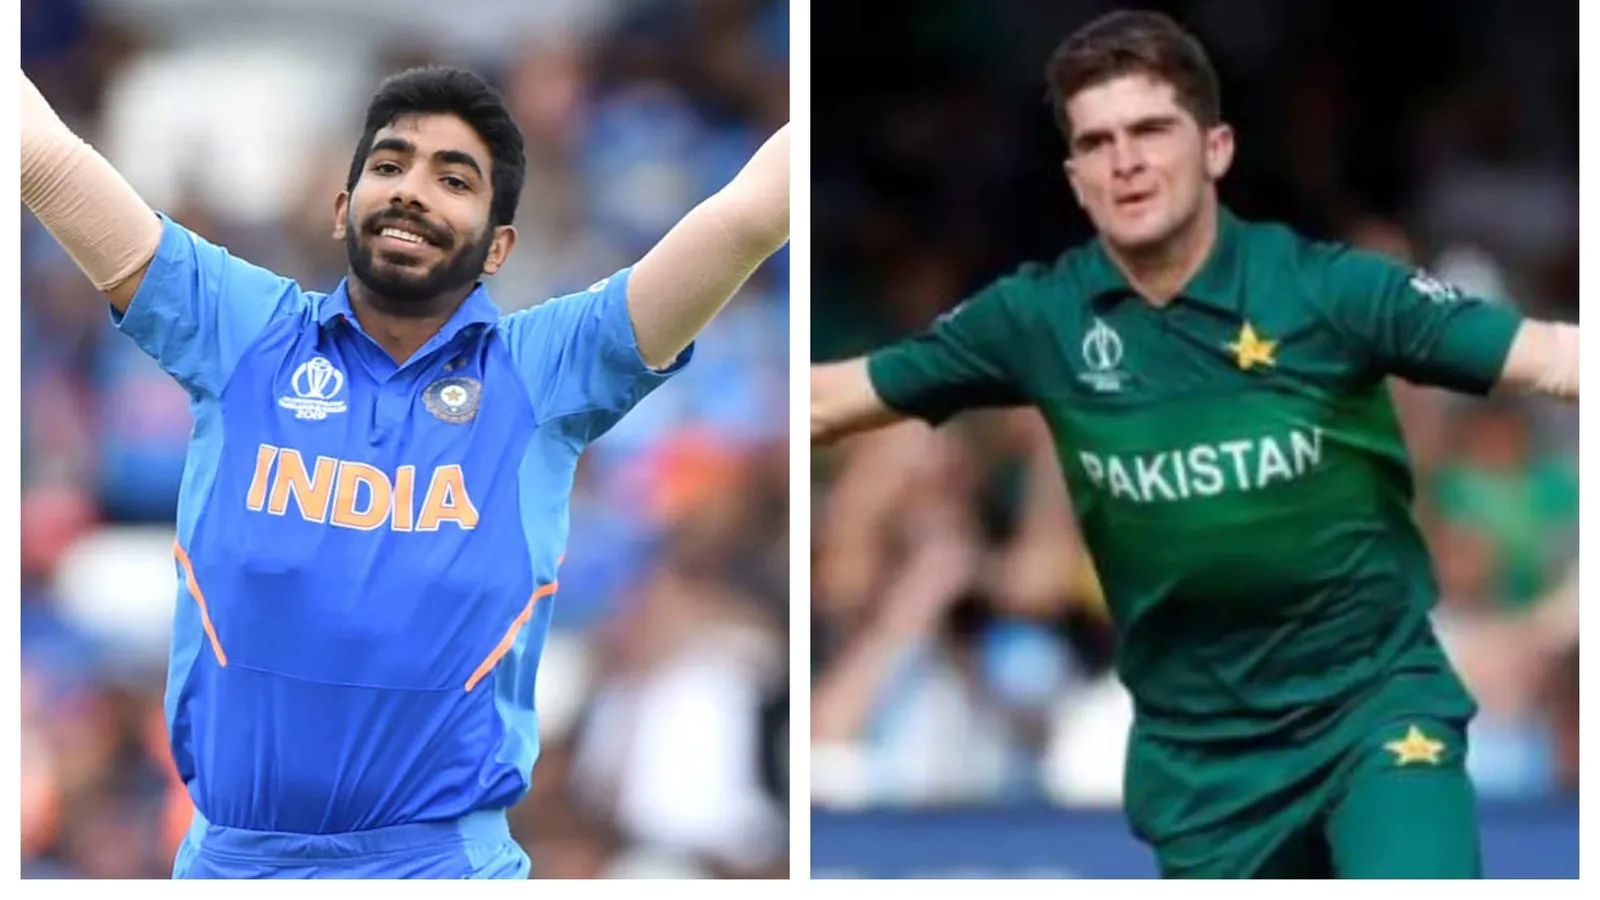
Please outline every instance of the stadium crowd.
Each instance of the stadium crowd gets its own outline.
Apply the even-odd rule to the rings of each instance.
[[[348,168],[367,95],[386,73],[436,61],[475,68],[501,86],[526,135],[529,167],[512,263],[488,287],[506,312],[584,287],[637,259],[681,214],[732,176],[763,138],[788,119],[788,5],[780,0],[476,2],[465,7],[406,0],[221,4],[191,0],[23,0],[22,65],[68,123],[113,162],[153,205],[239,256],[328,291],[345,272],[344,248],[330,238],[332,203]],[[513,830],[532,856],[534,877],[781,877],[787,874],[787,252],[768,264],[702,337],[694,365],[632,413],[584,457],[573,496],[569,549],[538,685],[543,751],[529,796],[513,813]],[[166,748],[162,696],[176,574],[170,552],[175,502],[191,423],[185,394],[109,324],[105,303],[33,218],[23,211],[22,866],[25,877],[165,878],[191,811]]]
[[[1031,410],[971,413],[936,431],[911,423],[846,442],[813,458],[813,803],[834,808],[1046,802],[1106,806],[1119,804],[1130,702],[1111,671],[1113,633],[1042,422]],[[1176,15],[1206,43],[1222,80],[1223,116],[1237,128],[1239,155],[1220,192],[1243,217],[1285,221],[1314,236],[1351,242],[1419,264],[1466,289],[1555,319],[1577,319],[1576,6],[1508,2],[1386,3],[1380,20],[1365,3],[1145,3]],[[927,6],[894,0],[868,9],[821,3],[813,68],[815,281],[812,359],[851,356],[923,326],[974,289],[1026,260],[1049,260],[1090,233],[1061,176],[1062,144],[1043,100],[1043,64],[1057,40],[1115,3],[1071,2],[1002,4],[957,0]],[[1435,554],[1442,596],[1435,622],[1450,654],[1480,704],[1468,765],[1483,798],[1536,798],[1577,792],[1577,415],[1533,399],[1478,401],[1399,383],[1393,385],[1416,475],[1417,510]],[[916,5],[918,28],[901,27]]]

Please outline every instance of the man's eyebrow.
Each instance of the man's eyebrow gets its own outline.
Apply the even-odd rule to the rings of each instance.
[[[1171,113],[1153,113],[1135,120],[1127,126],[1131,129],[1135,129],[1169,126],[1179,122],[1179,116]]]
[[[411,142],[403,138],[390,136],[377,141],[372,147],[370,152],[374,153],[382,151],[389,151],[407,155],[414,153],[416,147]]]
[[[437,150],[432,156],[436,163],[460,165],[470,169],[481,179],[485,176],[477,160],[470,154],[464,151],[451,149]],[[372,147],[371,152],[389,151],[405,155],[415,154],[416,148],[412,142],[400,137],[390,136],[377,141]]]
[[[458,150],[447,149],[436,151],[433,155],[434,160],[440,163],[461,165],[471,169],[480,179],[484,177],[483,173],[476,159],[468,153]]]
[[[1110,129],[1102,128],[1080,130],[1074,134],[1071,143],[1075,147],[1085,147],[1109,139],[1112,133]]]
[[[1167,127],[1179,122],[1179,117],[1170,113],[1153,113],[1136,119],[1121,126],[1124,130],[1137,131],[1160,127]],[[1073,144],[1089,142],[1109,138],[1116,129],[1108,127],[1083,130],[1074,135]]]

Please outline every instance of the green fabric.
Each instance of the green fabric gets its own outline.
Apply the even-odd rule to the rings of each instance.
[[[1477,393],[1493,386],[1519,321],[1511,310],[1471,298],[1381,257],[1306,240],[1281,227],[1248,223],[1224,211],[1212,254],[1179,298],[1158,308],[1135,296],[1097,241],[1066,252],[1053,266],[1029,265],[979,291],[925,332],[873,353],[867,366],[875,389],[890,407],[935,423],[971,407],[1032,404],[1046,419],[1120,637],[1118,668],[1146,733],[1199,742],[1284,734],[1311,710],[1336,708],[1390,675],[1405,658],[1432,645],[1428,615],[1437,595],[1430,558],[1411,514],[1412,482],[1404,444],[1385,380],[1390,375]]]
[[[1308,717],[1291,740],[1201,747],[1149,737],[1136,730],[1129,757],[1127,804],[1136,832],[1152,845],[1164,878],[1286,878],[1479,877],[1481,865],[1474,794],[1465,767],[1465,730],[1470,714],[1446,665],[1438,658],[1431,663],[1410,664],[1371,695],[1337,713]]]

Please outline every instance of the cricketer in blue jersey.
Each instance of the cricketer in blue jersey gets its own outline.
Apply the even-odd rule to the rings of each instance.
[[[69,134],[24,77],[23,198],[109,299],[114,323],[189,391],[195,423],[180,495],[175,556],[180,583],[165,702],[173,756],[197,811],[174,865],[174,877],[527,878],[530,861],[509,834],[505,812],[525,794],[539,746],[533,692],[565,542],[573,472],[582,450],[691,359],[693,338],[788,234],[788,129],[769,139],[732,183],[696,208],[634,266],[604,277],[587,290],[502,317],[480,279],[499,270],[517,239],[512,220],[524,179],[523,137],[493,88],[464,70],[428,68],[388,79],[372,99],[345,189],[335,200],[333,237],[346,243],[350,274],[329,294],[310,292],[151,212],[99,155]]]

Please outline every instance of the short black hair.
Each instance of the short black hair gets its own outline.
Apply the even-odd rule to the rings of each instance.
[[[482,77],[463,69],[441,66],[407,69],[384,80],[368,105],[362,137],[357,146],[348,175],[347,190],[353,192],[372,149],[376,133],[404,116],[414,114],[453,114],[467,123],[487,145],[491,154],[491,181],[492,187],[491,226],[512,224],[525,180],[526,166],[523,135],[498,91]]]
[[[1202,128],[1214,126],[1222,121],[1219,79],[1200,41],[1170,17],[1156,12],[1119,10],[1105,15],[1083,26],[1060,44],[1046,67],[1046,80],[1056,121],[1063,134],[1071,141],[1071,124],[1065,112],[1066,103],[1081,91],[1123,75],[1144,74],[1166,82],[1174,88],[1178,103],[1195,117]]]

